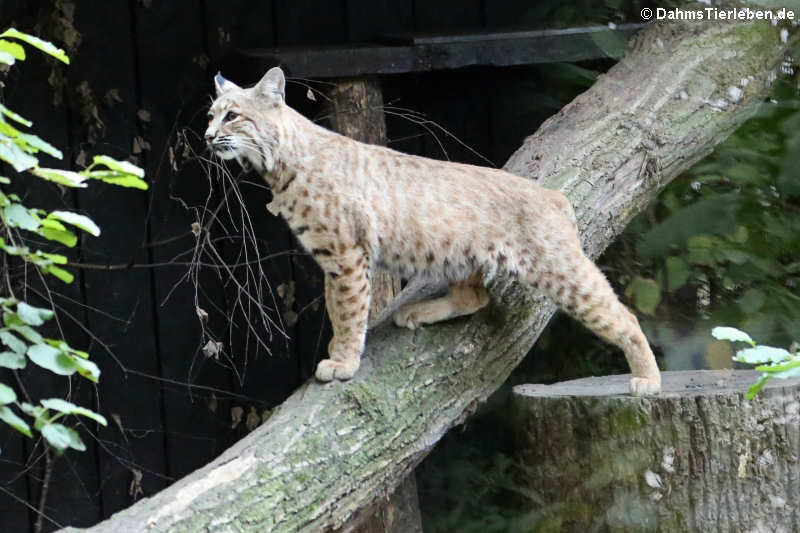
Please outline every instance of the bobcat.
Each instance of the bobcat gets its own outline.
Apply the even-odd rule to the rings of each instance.
[[[304,118],[285,103],[285,79],[281,68],[274,67],[253,88],[241,88],[217,74],[215,80],[217,96],[210,109],[205,141],[218,157],[254,167],[270,186],[274,198],[266,207],[272,214],[281,215],[324,271],[326,308],[334,331],[328,349],[329,357],[318,364],[315,377],[322,381],[351,379],[358,370],[365,340],[370,297],[370,271],[379,266],[406,278],[418,274],[443,277],[451,283],[447,296],[402,306],[393,317],[396,326],[412,328],[476,312],[489,302],[482,281],[502,275],[539,288],[599,336],[623,349],[631,370],[630,392],[636,396],[660,392],[660,374],[653,354],[636,318],[620,303],[603,274],[582,252],[573,211],[564,195],[502,170],[439,161],[400,153],[384,147],[364,144],[327,130]]]

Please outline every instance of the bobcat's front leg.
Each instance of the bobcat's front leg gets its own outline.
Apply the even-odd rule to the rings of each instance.
[[[315,376],[321,381],[330,381],[334,379],[346,380],[352,378],[358,369],[365,339],[370,299],[369,262],[366,253],[359,247],[344,254],[326,258],[321,263],[326,273],[325,278],[326,307],[333,329],[333,337],[328,346],[329,359],[324,359],[318,364]]]

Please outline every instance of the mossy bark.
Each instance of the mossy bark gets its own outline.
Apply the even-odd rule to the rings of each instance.
[[[384,325],[370,332],[363,366],[353,381],[324,384],[309,382],[288,399],[267,422],[210,463],[160,493],[117,514],[88,531],[318,531],[354,527],[362,513],[393,491],[449,428],[462,421],[501,384],[533,344],[555,309],[541,296],[511,283],[499,282],[491,288],[493,303],[474,316],[411,332]],[[778,28],[759,23],[692,23],[651,26],[634,39],[629,54],[590,88],[545,123],[509,160],[506,169],[564,191],[574,202],[587,253],[596,257],[644,205],[671,179],[705,155],[748,117],[767,93],[788,45],[781,42]]]
[[[535,495],[535,504],[524,511],[531,531],[797,531],[800,513],[792,500],[800,489],[800,379],[771,381],[766,389],[750,402],[743,395],[760,374],[752,371],[687,371],[663,373],[663,394],[654,398],[635,398],[627,395],[627,380],[620,376],[584,379],[550,385],[521,385],[514,388],[513,401],[517,435],[518,482]]]

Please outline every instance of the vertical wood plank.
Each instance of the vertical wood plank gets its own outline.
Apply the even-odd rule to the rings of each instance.
[[[416,32],[425,33],[460,33],[479,30],[484,26],[484,14],[481,0],[441,0],[434,2],[418,0],[414,3]]]
[[[413,32],[414,26],[413,7],[412,3],[394,0],[347,0],[347,14],[348,36],[350,42],[383,42],[397,36],[407,35]]]
[[[195,240],[190,230],[196,214],[184,207],[178,198],[188,206],[202,205],[209,188],[200,164],[188,162],[176,171],[172,161],[183,155],[183,146],[177,142],[177,132],[188,126],[187,138],[191,142],[202,136],[204,117],[208,102],[208,87],[205,22],[203,10],[189,9],[176,3],[158,2],[148,3],[132,2],[135,46],[138,69],[137,96],[139,107],[150,113],[145,136],[153,149],[142,158],[151,186],[148,199],[148,241],[162,243],[148,248],[148,260],[159,264],[172,262],[176,256],[190,261],[191,255],[180,255],[194,248]],[[227,424],[220,417],[225,408],[213,409],[211,392],[191,387],[196,384],[229,391],[232,383],[229,372],[219,368],[201,354],[201,331],[194,300],[195,290],[191,281],[184,278],[188,268],[184,265],[150,270],[154,289],[154,310],[159,367],[156,375],[163,383],[162,427],[168,476],[173,480],[181,477],[211,459],[224,446],[228,433],[220,430]],[[214,287],[218,287],[216,276],[203,271],[198,283],[216,295],[216,300],[223,301]]]
[[[20,473],[26,469],[25,464],[27,456],[24,444],[25,437],[5,426],[0,429],[0,488],[0,530],[26,532],[32,523],[32,513],[25,503],[28,499],[28,489],[26,476]],[[0,374],[0,381],[7,384],[13,383],[13,377],[10,372],[4,369]]]
[[[344,0],[330,0],[323,2],[291,2],[279,1],[275,3],[275,12],[277,34],[276,38],[278,46],[297,45],[320,45],[337,44],[347,42],[348,38],[346,4]]]
[[[143,495],[151,495],[165,486],[167,473],[163,430],[161,389],[159,382],[126,373],[127,369],[153,376],[160,374],[158,348],[156,342],[152,279],[147,269],[87,270],[82,271],[86,303],[90,306],[85,315],[87,327],[98,336],[91,344],[92,355],[103,371],[99,386],[99,405],[110,424],[97,435],[103,440],[98,459],[103,482],[100,491],[105,516],[128,506]],[[147,122],[139,118],[136,88],[136,56],[132,47],[133,27],[130,11],[115,3],[102,3],[90,8],[78,9],[76,17],[83,45],[70,66],[71,85],[78,88],[70,101],[77,166],[90,163],[93,155],[100,153],[124,160],[130,157],[135,145],[142,146],[147,130]],[[146,241],[148,196],[142,191],[112,186],[97,182],[78,194],[78,207],[94,219],[102,229],[101,237],[85,236],[82,241],[82,262],[99,265],[146,264],[150,261],[142,244]],[[134,161],[140,164],[146,152],[134,154]],[[103,65],[103,75],[97,73],[97,64]]]

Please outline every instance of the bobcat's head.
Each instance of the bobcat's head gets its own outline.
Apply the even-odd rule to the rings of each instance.
[[[285,102],[285,79],[281,68],[275,67],[268,71],[258,83],[251,88],[241,88],[218,73],[215,77],[216,97],[209,111],[209,125],[205,133],[205,139],[212,152],[223,159],[251,163],[257,170],[270,172],[274,169],[281,132],[280,122]]]

